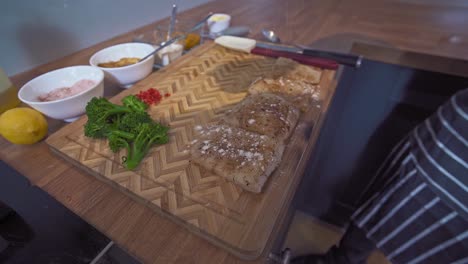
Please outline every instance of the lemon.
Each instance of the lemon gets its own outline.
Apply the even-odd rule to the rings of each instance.
[[[30,108],[21,107],[11,109],[3,113],[0,117],[0,134],[9,141],[15,144],[32,144],[37,142],[44,138],[47,133],[48,125],[46,120],[42,114],[37,111]]]

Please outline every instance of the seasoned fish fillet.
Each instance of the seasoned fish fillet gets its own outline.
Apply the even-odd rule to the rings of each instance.
[[[306,111],[313,102],[319,100],[318,87],[313,85],[308,84],[302,81],[296,81],[280,77],[276,79],[258,79],[250,86],[248,91],[252,95],[266,93],[273,93],[282,97],[297,107],[302,111]]]
[[[287,139],[296,125],[300,114],[299,109],[281,97],[271,93],[261,93],[248,96],[241,102],[234,107],[231,111],[226,114],[222,120],[229,125],[242,128],[249,131],[254,132],[268,136],[279,141],[283,141]]]
[[[278,165],[284,149],[284,144],[279,143],[267,136],[247,131],[243,129],[232,127],[222,124],[216,124],[203,127],[199,126],[196,127],[196,138],[192,143],[191,149],[192,161],[209,170],[237,184],[247,191],[258,193],[260,192],[267,179]]]
[[[278,58],[273,66],[271,73],[253,82],[249,88],[249,94],[255,94],[269,92],[279,95],[304,111],[306,111],[313,102],[314,101],[318,101],[319,97],[318,83],[320,82],[321,75],[321,71],[312,67],[300,64],[292,60],[284,58]]]
[[[321,74],[321,70],[310,66],[301,64],[290,59],[279,57],[273,66],[273,70],[270,76],[267,76],[267,78],[275,79],[281,77],[292,80],[297,80],[305,82],[309,84],[317,84],[320,82]]]

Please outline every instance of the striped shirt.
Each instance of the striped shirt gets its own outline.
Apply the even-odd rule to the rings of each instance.
[[[428,185],[433,191],[439,195],[442,200],[459,213],[463,218],[468,219],[468,88],[452,96],[449,100],[438,109],[436,113],[415,128],[409,136],[410,150],[409,156],[417,171],[426,181]]]
[[[435,263],[468,264],[468,191],[468,89],[456,93],[430,117],[418,126],[394,148],[377,172],[370,190],[369,197],[351,217],[355,226],[364,232],[366,237],[382,250],[392,263],[430,264]]]

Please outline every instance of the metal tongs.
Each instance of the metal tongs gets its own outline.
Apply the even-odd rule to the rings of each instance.
[[[186,37],[188,34],[193,32],[197,30],[202,27],[207,20],[211,17],[213,13],[211,11],[206,17],[201,20],[190,29],[186,32],[181,35],[175,37],[159,44],[159,47],[141,59],[140,61],[142,61],[148,58],[164,48]]]

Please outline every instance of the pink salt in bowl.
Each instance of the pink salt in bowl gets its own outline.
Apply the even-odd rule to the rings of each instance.
[[[94,97],[102,97],[104,94],[104,72],[97,67],[87,66],[73,66],[52,71],[39,76],[26,83],[19,91],[18,96],[20,100],[49,117],[63,120],[67,122],[71,122],[77,119],[85,113],[86,104]],[[46,97],[53,101],[43,101]],[[64,89],[65,88],[71,88],[71,91]]]

